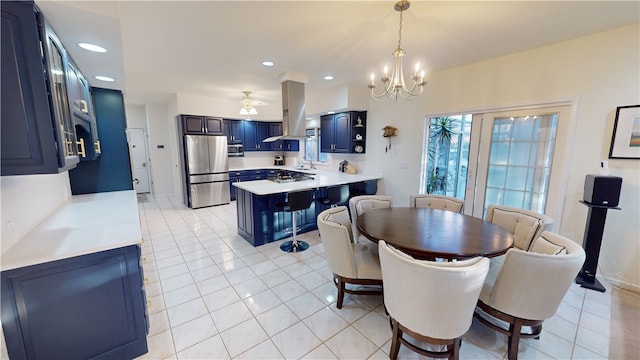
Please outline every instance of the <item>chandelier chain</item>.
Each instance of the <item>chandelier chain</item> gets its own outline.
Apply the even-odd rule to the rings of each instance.
[[[401,49],[402,28],[403,22],[403,15],[404,9],[401,9],[400,12],[400,18],[398,36],[398,42],[397,49]]]

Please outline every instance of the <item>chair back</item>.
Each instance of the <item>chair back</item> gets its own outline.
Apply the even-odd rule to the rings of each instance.
[[[406,327],[422,335],[439,339],[452,339],[460,337],[467,332],[471,325],[474,310],[491,262],[486,258],[479,257],[467,260],[454,262],[437,262],[418,260],[388,245],[382,240],[378,242],[383,281],[384,302],[389,315]]]
[[[346,206],[339,206],[322,211],[317,218],[317,223],[320,235],[320,239],[323,245],[327,262],[330,269],[334,274],[353,279],[357,278],[357,266],[354,257],[354,252],[352,244],[351,224]]]
[[[495,277],[495,282],[486,284],[482,291],[480,298],[484,303],[504,313],[520,318],[532,320],[543,320],[553,316],[571,284],[574,280],[585,260],[585,252],[581,246],[569,239],[561,235],[545,231],[534,242],[529,252],[512,248],[507,251],[503,263]]]
[[[312,205],[313,199],[314,190],[312,189],[310,190],[292,191],[287,194],[287,211],[296,211],[300,210],[307,209]]]
[[[513,234],[515,247],[522,250],[528,250],[533,240],[537,238],[544,231],[550,229],[554,222],[552,218],[546,215],[522,209],[511,207],[494,205],[490,205],[487,210],[485,220],[500,226]]]
[[[421,194],[417,195],[410,195],[410,207],[425,208],[429,208],[438,209],[462,213],[464,202],[463,200],[456,198],[447,196],[427,194]]]
[[[349,189],[348,185],[340,185],[334,186],[327,187],[327,197],[330,204],[343,204],[348,201],[349,193]]]
[[[376,195],[362,195],[353,197],[349,201],[349,206],[352,222],[353,241],[358,242],[360,233],[356,225],[357,217],[369,209],[380,208],[388,208],[392,207],[392,199],[390,196]]]

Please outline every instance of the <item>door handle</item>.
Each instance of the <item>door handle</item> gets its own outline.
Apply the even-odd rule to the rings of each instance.
[[[146,167],[147,166],[146,162],[143,162],[142,165],[142,167]]]
[[[137,186],[140,182],[138,178],[134,178],[134,182],[135,182]]]

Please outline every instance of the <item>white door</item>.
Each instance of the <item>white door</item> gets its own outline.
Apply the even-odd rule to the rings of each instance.
[[[570,122],[570,106],[560,106],[473,115],[472,146],[477,145],[477,151],[470,151],[470,157],[477,156],[477,162],[469,158],[469,163],[478,164],[475,170],[470,169],[467,190],[467,200],[473,199],[473,216],[483,217],[486,208],[492,204],[516,207],[547,214],[558,222],[561,217],[564,200],[563,194],[566,186],[568,167],[568,145]]]
[[[141,128],[129,128],[127,131],[127,136],[133,176],[133,184],[134,188],[138,194],[143,193],[149,193],[151,188],[150,184],[149,161],[147,146],[147,139],[145,130]]]

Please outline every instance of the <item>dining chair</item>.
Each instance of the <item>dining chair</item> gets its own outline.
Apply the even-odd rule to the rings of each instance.
[[[415,208],[429,208],[445,210],[462,213],[464,202],[465,201],[458,198],[440,195],[426,194],[418,194],[416,195],[410,195],[410,202],[409,206]]]
[[[354,242],[359,242],[360,237],[360,233],[356,225],[357,217],[369,209],[382,208],[388,208],[392,207],[392,199],[390,196],[378,195],[361,195],[353,197],[349,200],[349,208],[352,222],[351,226],[353,235]]]
[[[336,305],[338,309],[342,308],[345,293],[367,295],[382,295],[382,278],[377,245],[372,242],[354,243],[352,237],[351,224],[346,206],[339,206],[322,211],[317,218],[317,222],[321,241],[323,245],[328,266],[334,276],[334,283],[338,290],[338,295]],[[379,289],[366,288],[362,289],[352,288],[347,288],[345,284],[366,285],[375,285]]]
[[[462,338],[471,326],[474,310],[484,281],[489,269],[489,259],[481,257],[453,262],[436,262],[416,259],[388,245],[383,239],[378,242],[384,290],[384,303],[390,318],[392,329],[392,340],[389,357],[396,360],[401,344],[421,355],[429,357],[446,357],[450,359],[458,359]],[[419,346],[403,337],[404,333],[416,340],[432,345],[446,345],[445,351],[430,350]]]
[[[489,205],[485,216],[485,220],[500,226],[513,234],[514,240],[514,247],[523,250],[528,250],[533,240],[537,238],[543,231],[550,230],[554,222],[552,218],[546,215],[531,211],[513,207],[494,205]]]
[[[553,316],[585,260],[585,253],[582,247],[568,238],[545,230],[533,243],[529,251],[513,248],[508,250],[501,267],[497,268],[491,267],[480,295],[474,316],[484,324],[497,331],[508,336],[507,354],[509,360],[515,360],[518,356],[518,347],[520,338],[539,338],[544,320]],[[502,326],[495,318],[506,323]]]

